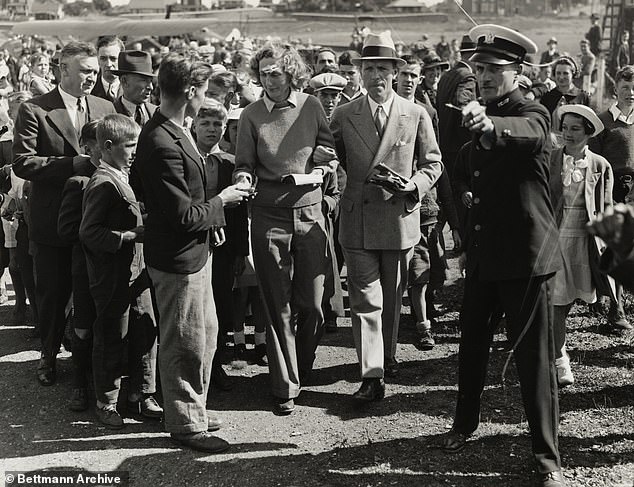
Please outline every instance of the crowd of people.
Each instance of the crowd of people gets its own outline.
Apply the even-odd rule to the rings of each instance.
[[[242,41],[223,58],[211,45],[186,44],[150,53],[108,35],[95,43],[70,42],[51,57],[40,51],[30,56],[30,76],[6,94],[6,107],[1,107],[3,268],[8,266],[16,294],[14,321],[25,323],[27,296],[42,350],[36,376],[42,387],[56,384],[58,354],[62,345],[72,350],[73,384],[68,406],[75,412],[94,406],[99,422],[114,430],[124,427],[119,397],[122,377],[129,377],[128,411],[149,419],[161,418],[175,443],[207,452],[224,452],[230,445],[215,434],[223,420],[206,408],[210,385],[221,390],[232,386],[216,351],[232,340],[235,359],[268,365],[273,413],[292,415],[298,394],[309,384],[322,333],[336,332],[344,311],[341,272],[344,265],[361,385],[350,399],[359,404],[382,400],[386,381],[399,373],[397,346],[402,297],[407,291],[416,322],[418,350],[432,350],[436,295],[446,279],[444,226],[449,225],[454,248],[461,251],[465,279],[460,321],[459,374],[455,421],[440,445],[449,453],[461,451],[478,426],[492,333],[504,318],[517,368],[541,487],[564,486],[558,442],[558,389],[575,382],[566,348],[566,318],[573,303],[581,299],[599,313],[603,295],[609,302],[608,321],[616,331],[632,329],[623,310],[623,283],[629,287],[634,211],[623,204],[634,200],[634,66],[623,65],[615,73],[616,101],[599,115],[590,108],[592,66],[580,68],[575,56],[560,55],[552,38],[539,70],[526,61],[539,51],[533,41],[512,29],[486,23],[465,34],[452,61],[443,39],[435,51],[403,52],[388,33],[365,33],[361,50],[318,49],[310,61],[291,45]],[[255,325],[254,348],[247,351],[244,322],[249,309]],[[582,41],[582,62],[592,54],[588,42]],[[8,64],[0,64],[6,85],[10,76]]]

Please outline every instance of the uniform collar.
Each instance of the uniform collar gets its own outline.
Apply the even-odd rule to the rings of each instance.
[[[634,109],[627,115],[622,112],[618,107],[616,103],[609,108],[609,111],[614,121],[620,120],[621,121],[628,125],[634,124]]]
[[[500,111],[504,110],[504,107],[513,102],[523,99],[522,94],[517,87],[510,92],[502,96],[501,97],[486,104],[488,110],[496,111]]]

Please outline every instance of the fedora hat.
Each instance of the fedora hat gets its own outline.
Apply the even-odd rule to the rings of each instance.
[[[438,67],[445,69],[449,69],[449,62],[441,59],[439,55],[434,52],[431,52],[423,57],[421,61],[422,61],[422,69],[424,70],[433,68]]]
[[[393,61],[400,67],[407,63],[397,56],[395,46],[389,31],[385,31],[378,34],[369,33],[365,38],[362,50],[361,57],[356,59],[351,59],[352,65],[361,65],[364,60],[386,60]]]
[[[119,53],[118,60],[118,70],[111,70],[112,73],[118,76],[125,74],[136,74],[144,76],[152,77],[154,76],[152,68],[152,59],[149,53],[142,51],[123,51]]]
[[[578,104],[568,104],[566,105],[562,105],[556,109],[553,115],[553,119],[555,122],[557,131],[561,131],[561,123],[565,114],[570,113],[578,115],[588,121],[594,130],[592,134],[589,134],[589,137],[594,137],[604,130],[604,125],[600,119],[590,107]]]
[[[537,45],[530,39],[524,35],[514,30],[503,26],[492,24],[482,24],[472,28],[469,32],[469,35],[476,44],[476,48],[473,55],[471,56],[470,61],[496,65],[506,65],[516,63],[523,63],[527,54],[536,54],[538,50]]]

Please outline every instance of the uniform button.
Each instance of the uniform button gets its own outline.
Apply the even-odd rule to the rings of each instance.
[[[480,231],[481,229],[481,225],[477,224],[474,227],[474,228],[476,231]]]
[[[479,197],[475,197],[473,201],[475,203],[473,204],[478,204],[480,203],[480,199]]]
[[[366,199],[362,202],[365,204],[368,204],[369,202],[370,201]]]
[[[511,135],[511,130],[509,129],[505,129],[502,131],[502,135],[504,136],[508,136],[507,137]]]
[[[473,175],[476,177],[479,177],[480,173],[480,172],[481,171],[478,170],[474,171]]]

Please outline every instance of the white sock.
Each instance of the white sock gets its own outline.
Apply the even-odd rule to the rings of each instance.
[[[254,337],[254,341],[256,346],[261,344],[265,344],[266,342],[266,332],[255,332]]]

